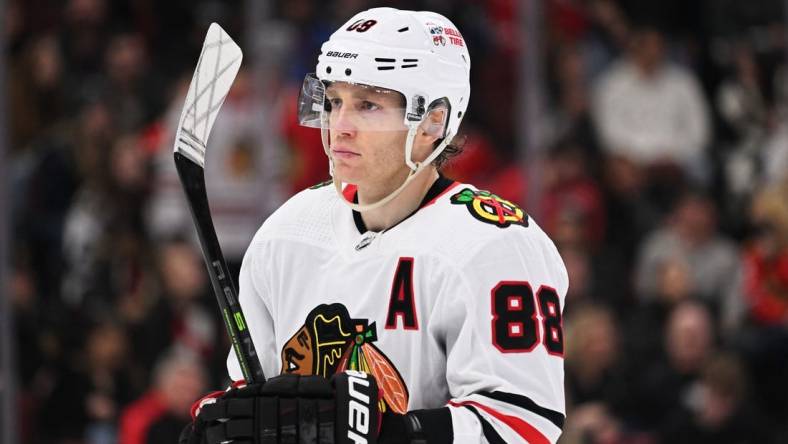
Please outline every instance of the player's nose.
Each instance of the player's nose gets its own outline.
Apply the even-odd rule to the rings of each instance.
[[[330,120],[330,130],[346,137],[353,137],[358,129],[351,112],[348,112],[345,108],[341,108],[332,112]]]

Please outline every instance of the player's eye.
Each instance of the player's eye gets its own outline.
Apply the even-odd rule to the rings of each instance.
[[[363,111],[375,111],[381,109],[381,106],[373,102],[366,100],[362,100],[359,104],[359,109]]]
[[[334,110],[336,110],[340,108],[342,103],[342,100],[338,98],[328,98],[327,101],[329,109],[328,108],[329,111]]]

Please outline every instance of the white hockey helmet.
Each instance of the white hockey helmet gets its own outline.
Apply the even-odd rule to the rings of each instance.
[[[325,102],[325,85],[334,82],[345,82],[396,91],[404,96],[403,125],[399,128],[409,130],[405,146],[405,161],[412,172],[401,187],[379,202],[366,206],[350,205],[361,212],[383,205],[399,193],[415,175],[440,155],[456,134],[468,105],[470,92],[470,58],[464,39],[449,19],[434,12],[398,10],[393,8],[374,8],[356,14],[330,36],[329,40],[322,45],[315,74],[306,75],[299,102],[299,120],[302,125],[322,128],[324,148],[329,155],[328,120]],[[439,135],[442,141],[422,163],[415,163],[411,158],[413,139],[429,111],[439,105],[447,110]],[[336,188],[342,187],[335,179]]]

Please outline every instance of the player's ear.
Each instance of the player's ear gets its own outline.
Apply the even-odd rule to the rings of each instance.
[[[441,105],[428,111],[419,128],[416,138],[416,143],[419,145],[433,145],[435,141],[444,137],[446,125],[447,110],[445,106]]]

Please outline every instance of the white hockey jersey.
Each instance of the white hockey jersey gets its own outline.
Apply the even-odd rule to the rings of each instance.
[[[495,195],[441,177],[431,188],[418,211],[382,233],[367,232],[360,215],[343,204],[332,186],[317,186],[295,195],[270,217],[257,232],[245,256],[239,278],[239,298],[266,376],[287,372],[328,375],[347,369],[358,369],[374,374],[383,391],[387,407],[394,411],[449,407],[455,443],[555,443],[560,435],[564,417],[562,308],[568,285],[566,269],[552,241],[519,207]],[[231,352],[227,363],[232,379],[243,379],[235,355]],[[344,192],[349,199],[356,195],[351,185]]]

